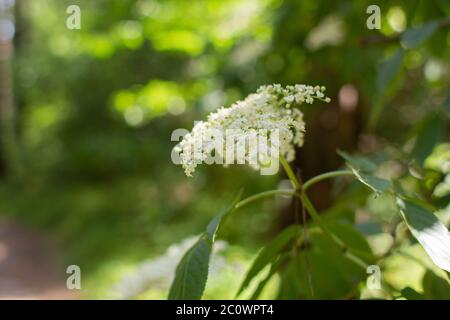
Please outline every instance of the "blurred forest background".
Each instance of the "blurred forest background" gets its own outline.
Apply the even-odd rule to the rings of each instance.
[[[450,3],[445,0],[384,1],[377,4],[381,7],[381,30],[368,30],[366,9],[374,1],[222,0],[194,1],[170,0],[2,0],[0,32],[1,49],[0,100],[1,135],[0,154],[0,223],[16,223],[43,236],[56,250],[61,266],[57,271],[64,277],[67,265],[79,265],[82,272],[82,290],[75,295],[85,298],[130,297],[165,298],[172,273],[180,252],[217,212],[228,203],[240,187],[250,194],[286,184],[283,176],[262,176],[247,167],[202,166],[192,179],[185,177],[183,170],[171,162],[171,132],[178,128],[188,128],[213,110],[242,98],[262,85],[271,83],[324,85],[333,102],[304,107],[307,127],[305,147],[298,151],[296,163],[304,179],[343,166],[336,149],[368,155],[390,172],[401,176],[405,170],[410,173],[408,183],[428,195],[428,199],[442,209],[441,218],[449,221],[450,169],[442,169],[450,160],[448,121],[450,112]],[[233,298],[244,272],[259,248],[284,227],[293,222],[290,199],[275,199],[246,208],[231,218],[220,238],[224,240],[215,260],[205,298]],[[346,184],[340,180],[336,183],[324,182],[311,189],[311,197],[320,210],[348,217],[367,238],[374,251],[382,252],[394,242],[399,223],[387,197],[372,198],[363,186]],[[420,292],[430,261],[411,238],[407,249],[412,258],[394,257],[383,273],[394,287],[411,287]],[[81,7],[81,30],[70,30],[66,27],[67,7],[74,4]],[[0,266],[13,253],[0,239]],[[398,36],[412,28],[428,24],[428,29],[410,32],[408,38]],[[406,168],[399,160],[404,154],[409,155]],[[35,264],[35,272],[47,273],[42,265]],[[276,290],[266,290],[264,297],[271,298]],[[333,270],[317,270],[330,278]]]

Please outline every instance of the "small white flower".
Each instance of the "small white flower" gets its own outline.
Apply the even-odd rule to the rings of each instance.
[[[191,176],[198,164],[210,160],[213,155],[217,159],[221,159],[224,165],[229,164],[227,149],[226,143],[232,141],[232,150],[241,149],[245,162],[257,169],[266,162],[268,155],[267,150],[271,150],[275,147],[279,154],[283,156],[289,161],[295,160],[295,148],[303,145],[305,126],[303,119],[303,114],[297,107],[304,102],[311,104],[315,98],[329,103],[330,99],[323,94],[325,87],[300,85],[282,87],[280,84],[261,86],[256,93],[251,94],[241,101],[236,102],[229,108],[222,107],[208,116],[207,121],[197,122],[192,131],[183,138],[179,145],[181,162],[187,176]],[[273,141],[269,138],[275,130],[278,134],[278,141]],[[251,147],[251,142],[257,147],[259,154],[255,155]]]
[[[284,98],[284,100],[288,103],[292,103],[294,101],[294,97],[295,96],[291,95]]]

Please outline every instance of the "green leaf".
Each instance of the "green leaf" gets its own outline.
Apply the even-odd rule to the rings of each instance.
[[[450,235],[448,230],[436,216],[425,208],[408,200],[397,198],[397,204],[404,219],[411,232],[425,250],[433,262],[439,267],[449,272],[450,272]]]
[[[441,115],[436,113],[427,118],[421,125],[417,133],[417,137],[416,142],[414,148],[412,152],[412,156],[418,161],[418,164],[422,165],[425,160],[431,153],[439,141],[442,135],[444,127],[445,122]]]
[[[250,299],[250,300],[254,300],[258,299],[258,298],[268,282],[278,270],[281,264],[285,262],[288,256],[284,255],[280,255],[278,259],[272,263],[271,267],[269,271],[269,272],[264,279],[260,281],[256,289],[253,293]]]
[[[332,219],[325,223],[329,231],[330,231],[337,236],[342,240],[348,249],[367,263],[375,263],[376,259],[368,242],[364,235],[362,235],[360,231],[355,228],[355,226]]]
[[[212,243],[203,237],[201,237],[187,252],[183,257],[177,267],[174,279],[171,286],[168,298],[169,300],[200,299],[204,291],[208,275],[209,262],[212,249]]]
[[[352,171],[355,177],[362,183],[371,189],[378,194],[382,193],[391,187],[391,182],[385,179],[374,176],[370,174],[376,170],[376,165],[368,159],[364,157],[356,156],[351,156],[341,151],[337,152],[346,160],[347,164]]]
[[[281,232],[264,247],[259,253],[248,271],[246,276],[241,286],[236,295],[237,296],[248,286],[253,278],[267,265],[275,260],[278,256],[281,250],[285,247],[299,234],[300,230],[298,225],[291,225],[285,229]]]
[[[376,81],[376,89],[377,93],[373,108],[370,115],[369,124],[369,128],[375,128],[385,105],[385,101],[386,92],[389,87],[392,83],[395,77],[399,72],[401,68],[404,55],[404,50],[401,48],[399,48],[396,53],[391,56],[384,61],[380,66],[378,70]]]
[[[240,190],[240,191],[230,206],[214,217],[210,222],[206,228],[206,234],[209,238],[210,240],[214,242],[215,241],[215,237],[220,227],[225,220],[227,216],[233,212],[237,203],[238,203],[241,198],[243,191],[244,190]]]
[[[366,268],[357,263],[342,251],[342,247],[331,241],[323,232],[320,228],[311,228],[309,231],[309,242],[310,246],[305,250],[299,251],[300,265],[296,263],[294,254],[292,263],[296,270],[290,270],[280,271],[281,279],[280,298],[287,299],[348,299],[358,296],[359,283],[367,278]],[[373,255],[372,251],[364,236],[352,225],[334,219],[325,222],[326,228],[344,242],[348,251],[357,251],[363,253],[365,257]],[[313,296],[311,296],[308,283],[309,277],[311,281],[313,289]]]
[[[442,173],[442,174],[446,174],[445,167],[445,163],[450,160],[450,143],[442,143],[434,147],[433,151],[427,158],[424,163],[424,168]]]
[[[387,88],[390,84],[400,69],[401,67],[404,54],[404,50],[400,47],[395,54],[391,56],[383,62],[380,66],[377,76],[376,83],[379,96],[383,96]]]
[[[186,253],[181,260],[177,267],[174,279],[170,288],[168,300],[194,299],[201,299],[207,282],[209,262],[211,253],[217,232],[223,222],[225,217],[234,211],[236,205],[240,199],[242,194],[242,189],[230,206],[214,217],[208,225],[206,230],[200,238]]]
[[[401,37],[401,43],[404,47],[408,49],[412,49],[416,48],[424,41],[435,32],[440,24],[436,21],[432,21],[421,26],[409,29],[404,32]]]
[[[338,149],[337,153],[346,160],[347,164],[348,163],[354,168],[358,170],[363,172],[370,173],[374,172],[377,168],[376,164],[374,163],[370,160],[365,157],[361,156],[351,156],[348,154]]]
[[[360,173],[353,169],[353,173],[358,180],[365,185],[374,191],[375,193],[380,194],[382,193],[391,187],[391,182],[385,179],[380,178],[375,176],[368,175]]]
[[[304,260],[299,257],[304,252],[299,252],[290,255],[290,260],[286,267],[281,273],[281,277],[277,296],[276,297],[277,300],[305,299],[311,299],[312,297],[309,289],[307,276],[303,273],[301,272],[302,266],[305,266]],[[302,275],[305,275],[303,278]]]
[[[424,296],[416,291],[410,287],[406,287],[400,291],[402,296],[403,297],[408,300],[424,300]]]
[[[450,285],[448,281],[432,272],[433,271],[428,270],[424,276],[422,283],[424,290],[424,294],[427,299],[440,300],[450,300]]]

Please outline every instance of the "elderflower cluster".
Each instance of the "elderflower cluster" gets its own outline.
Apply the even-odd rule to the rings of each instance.
[[[324,95],[325,87],[301,85],[296,85],[283,87],[278,84],[259,87],[256,93],[251,94],[241,101],[236,102],[229,108],[222,107],[208,116],[207,121],[197,122],[191,132],[185,135],[177,147],[179,151],[180,161],[187,176],[191,176],[197,165],[204,162],[210,164],[213,157],[215,163],[227,165],[233,163],[235,159],[227,150],[241,150],[242,159],[237,158],[237,163],[249,163],[253,168],[258,169],[267,164],[267,162],[281,155],[291,162],[295,157],[295,147],[303,145],[305,126],[303,119],[303,114],[297,107],[303,103],[311,104],[315,98],[329,103],[329,98]],[[256,147],[257,152],[252,152],[252,147]]]

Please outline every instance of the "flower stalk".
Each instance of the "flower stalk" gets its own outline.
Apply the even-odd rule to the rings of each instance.
[[[262,192],[251,196],[238,202],[235,207],[237,209],[242,207],[248,204],[261,199],[274,196],[275,195],[280,195],[291,196],[295,195],[295,190],[289,189],[278,189],[276,190],[271,190]]]
[[[319,182],[326,179],[334,178],[340,176],[347,176],[347,175],[351,176],[353,175],[352,171],[348,170],[337,170],[339,171],[334,171],[318,175],[305,182],[303,186],[303,191],[305,191],[310,187],[318,182]]]
[[[361,267],[361,268],[366,269],[368,265],[363,261],[362,257],[369,259],[367,255],[347,247],[347,245],[338,237],[328,229],[323,220],[315,208],[305,192],[307,188],[320,181],[326,179],[344,175],[350,175],[351,171],[347,170],[335,171],[323,174],[315,177],[309,180],[304,184],[302,185],[300,181],[294,173],[291,167],[283,156],[280,156],[280,161],[288,176],[292,184],[296,188],[295,196],[302,202],[306,209],[310,214],[313,220],[319,227],[326,236],[338,246],[339,246],[344,255],[345,255]]]

